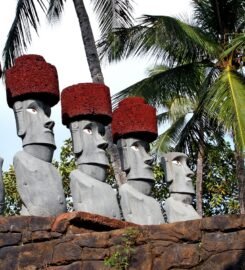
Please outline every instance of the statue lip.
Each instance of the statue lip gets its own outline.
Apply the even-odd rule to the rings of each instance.
[[[50,134],[54,135],[53,131],[49,129],[47,129],[43,132],[47,133],[51,133]]]
[[[151,170],[152,170],[152,166],[147,165],[143,167],[146,169]]]
[[[100,150],[96,152],[103,154],[101,153],[106,154],[105,150]]]

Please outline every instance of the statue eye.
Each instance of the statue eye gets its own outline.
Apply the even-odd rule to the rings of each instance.
[[[84,128],[83,131],[88,134],[91,135],[93,133],[91,129],[89,128]]]
[[[132,145],[131,148],[132,149],[135,151],[139,151],[139,147],[136,145]]]
[[[182,165],[180,161],[178,160],[173,160],[172,163],[177,165],[180,166]]]
[[[27,108],[26,111],[32,114],[37,114],[37,110],[34,108]]]

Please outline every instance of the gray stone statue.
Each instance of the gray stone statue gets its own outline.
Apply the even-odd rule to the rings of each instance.
[[[149,147],[149,142],[153,141],[157,136],[156,113],[154,108],[145,103],[144,99],[136,97],[125,99],[119,103],[119,107],[113,113],[112,129],[114,142],[117,143],[120,157],[122,170],[126,172],[127,182],[119,187],[120,201],[121,207],[125,220],[142,225],[161,224],[165,222],[162,213],[159,203],[153,198],[150,195],[154,182],[154,178],[151,165],[152,165],[153,159],[148,155]]]
[[[4,206],[5,198],[4,199],[5,193],[3,180],[2,171],[3,160],[0,156],[0,214],[2,214],[4,210]]]
[[[161,162],[165,172],[165,179],[169,184],[169,188],[170,196],[165,202],[165,208],[167,217],[169,223],[180,221],[192,220],[201,218],[195,210],[192,205],[193,196],[195,193],[193,186],[191,177],[193,176],[193,172],[190,169],[187,164],[187,158],[188,158],[185,154],[177,152],[171,152],[163,155]]]
[[[53,132],[54,122],[49,118],[51,113],[51,107],[59,101],[58,81],[56,69],[45,61],[41,56],[35,55],[26,55],[16,59],[15,66],[6,71],[7,98],[9,106],[14,109],[18,136],[22,138],[23,151],[18,152],[14,157],[14,167],[16,175],[17,184],[17,188],[23,203],[20,215],[53,216],[66,212],[66,203],[61,179],[56,168],[51,164],[54,150],[56,149]]]
[[[0,156],[0,214],[2,214],[4,209],[4,200],[5,202],[4,195],[5,195],[4,192],[5,194],[4,190],[4,186],[2,172],[3,159]],[[0,79],[2,75],[1,63],[0,64]]]
[[[73,204],[76,211],[81,211],[88,212],[114,218],[120,219],[120,213],[117,201],[116,193],[109,184],[104,182],[106,178],[109,165],[108,157],[105,151],[108,145],[103,137],[105,134],[105,127],[111,120],[111,107],[109,89],[105,85],[92,83],[80,84],[71,86],[63,90],[61,98],[62,104],[62,109],[63,123],[70,128],[77,169],[70,173],[70,186],[73,200]]]

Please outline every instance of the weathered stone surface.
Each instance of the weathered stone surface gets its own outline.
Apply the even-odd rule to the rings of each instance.
[[[24,218],[20,216],[13,216],[9,217],[0,217],[0,232],[22,232],[22,231],[27,229],[30,231],[35,231],[44,230],[42,231],[50,230],[54,218],[50,217],[45,218],[33,216],[29,216]]]
[[[47,267],[47,270],[78,270],[82,269],[82,262],[76,262],[68,265],[62,266],[55,266]]]
[[[109,245],[110,234],[108,233],[100,233],[94,232],[96,233],[87,233],[83,234],[83,236],[76,239],[76,243],[80,246],[82,247],[97,248],[107,248]]]
[[[113,256],[117,251],[124,252],[127,248],[126,243],[130,242],[130,232],[135,231],[134,238],[130,245],[130,255],[127,259],[129,264],[129,270],[154,270],[181,269],[216,270],[245,269],[245,235],[244,216],[222,216],[193,221],[172,223],[155,226],[139,226],[117,221],[94,215],[84,213],[69,213],[56,218],[20,217],[0,218],[1,229],[0,236],[0,270],[39,270],[43,269],[56,270],[105,270],[113,269],[104,265],[104,259]]]
[[[108,267],[104,265],[103,261],[94,261],[93,260],[89,261],[83,262],[82,267],[81,269],[88,270],[105,270],[114,269],[112,268],[108,268]]]
[[[88,248],[84,247],[82,251],[82,260],[87,261],[85,260],[90,260],[92,257],[95,260],[103,260],[107,257],[109,256],[109,249],[97,248]]]
[[[54,248],[53,253],[52,264],[67,264],[67,262],[79,261],[81,259],[81,255],[82,249],[77,245],[72,242],[66,242],[64,243],[58,243]]]
[[[110,218],[94,214],[92,214],[84,212],[74,212],[70,213],[65,213],[58,216],[52,225],[52,231],[60,232],[62,233],[67,231],[69,226],[71,225],[75,225],[75,226],[83,229],[87,229],[90,231],[108,231],[121,228],[125,228],[129,226],[137,226],[136,224],[125,222],[115,219],[110,219]]]
[[[230,215],[228,219],[227,216],[219,216],[209,217],[202,220],[201,226],[201,230],[204,231],[218,231],[216,230],[225,231],[234,229],[236,230],[240,228],[245,228],[245,215]]]
[[[0,247],[7,246],[17,245],[20,242],[21,238],[21,233],[0,233]]]
[[[157,226],[146,226],[144,227],[146,231],[147,231],[150,238],[151,239],[156,240],[160,240],[177,242],[182,241],[191,242],[195,242],[200,241],[201,237],[201,235],[200,224],[201,220],[191,220],[193,221],[179,222],[169,224],[165,224]]]

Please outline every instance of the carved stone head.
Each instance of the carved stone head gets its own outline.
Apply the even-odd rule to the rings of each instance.
[[[147,195],[150,193],[154,178],[151,165],[153,161],[152,157],[148,154],[149,150],[149,143],[153,141],[157,136],[156,113],[155,109],[146,103],[143,98],[135,97],[125,99],[119,103],[119,106],[113,113],[112,129],[114,142],[116,142],[119,151],[122,170],[126,172],[128,183],[133,186],[139,191]]]
[[[22,144],[25,151],[38,158],[50,162],[52,158],[54,150],[56,149],[53,132],[54,122],[49,118],[51,114],[51,107],[55,105],[59,100],[59,93],[57,73],[55,67],[47,63],[42,56],[36,55],[25,55],[16,59],[15,64],[13,67],[6,71],[6,78],[7,98],[8,104],[14,111],[16,120],[17,132],[18,136],[22,138]]]
[[[195,192],[193,186],[191,177],[195,174],[191,171],[187,164],[187,159],[188,157],[183,153],[175,152],[171,152],[163,155],[161,162],[165,172],[165,178],[166,180],[169,184],[169,189],[170,193],[182,193],[195,194]]]
[[[53,128],[55,124],[49,117],[51,113],[51,109],[49,105],[45,105],[42,101],[38,100],[33,100],[29,99],[24,101],[16,101],[13,106],[13,108],[15,115],[18,136],[22,138],[22,144],[25,151],[43,160],[48,161],[52,160],[53,153],[56,148],[54,137]]]
[[[104,139],[105,131],[105,127],[111,120],[111,106],[109,88],[101,84],[85,83],[87,84],[79,84],[71,86],[63,90],[61,97],[62,107],[62,116],[63,124],[67,125],[70,129],[72,138],[73,148],[75,154],[77,167],[83,172],[100,181],[104,181],[106,177],[106,172],[109,165],[108,158],[105,151],[108,145]]]

